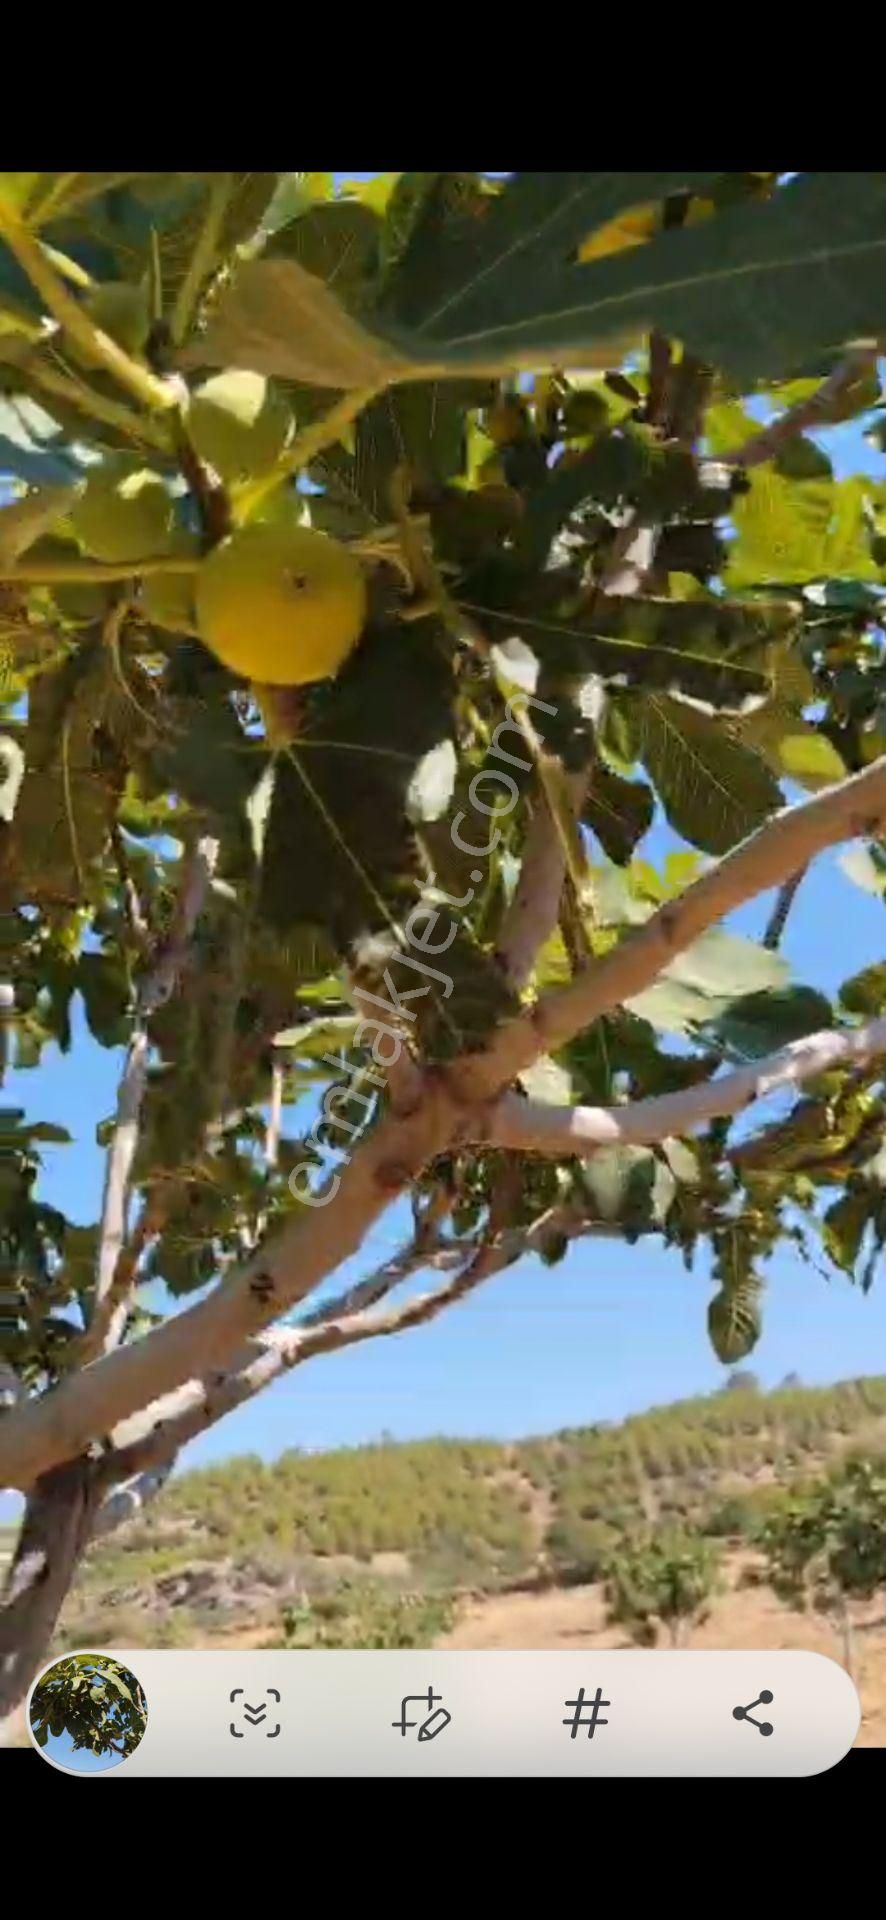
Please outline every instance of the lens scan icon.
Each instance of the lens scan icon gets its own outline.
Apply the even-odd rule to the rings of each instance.
[[[111,1656],[101,1653],[76,1653],[55,1662],[36,1681],[28,1704],[28,1727],[32,1741],[44,1759],[65,1772],[80,1774],[105,1772],[124,1763],[139,1747],[147,1725],[147,1702],[138,1677]]]

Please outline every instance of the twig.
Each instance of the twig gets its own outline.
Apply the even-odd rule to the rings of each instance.
[[[275,1056],[272,1061],[271,1097],[268,1122],[265,1135],[264,1150],[265,1164],[268,1171],[273,1171],[278,1164],[284,1077],[284,1067],[279,1057]]]
[[[484,1245],[466,1261],[463,1248],[459,1250],[458,1271],[450,1282],[430,1293],[417,1296],[386,1314],[355,1310],[297,1327],[269,1330],[251,1340],[228,1372],[213,1378],[190,1382],[175,1395],[169,1395],[139,1418],[139,1425],[150,1419],[151,1427],[142,1436],[132,1440],[124,1428],[117,1448],[108,1461],[108,1469],[126,1478],[172,1463],[182,1446],[259,1392],[281,1375],[310,1359],[370,1339],[388,1337],[428,1322],[518,1255],[512,1243],[490,1252]],[[527,1249],[531,1244],[529,1232],[520,1237]]]
[[[415,1240],[365,1278],[329,1300],[320,1303],[298,1322],[300,1331],[354,1315],[380,1303],[395,1287],[424,1267],[440,1268],[463,1263],[465,1250],[454,1242],[445,1246],[440,1243],[425,1244]]]
[[[143,1018],[153,1014],[168,1000],[177,983],[179,973],[186,959],[192,936],[207,896],[218,856],[219,842],[210,836],[204,836],[185,854],[169,937],[139,991],[139,1003]]]
[[[785,443],[799,433],[829,424],[836,413],[839,418],[841,404],[852,387],[877,367],[877,346],[872,344],[859,346],[848,353],[817,390],[807,399],[801,401],[749,438],[739,447],[723,456],[723,463],[746,470],[777,457]]]
[[[233,176],[229,173],[221,173],[211,186],[203,222],[185,274],[178,291],[170,324],[172,340],[177,345],[181,344],[191,322],[202,287],[214,267],[220,239],[231,194]]]
[[[426,1267],[439,1271],[455,1266],[461,1268],[469,1263],[464,1242],[442,1239],[422,1221],[412,1242],[373,1273],[333,1299],[321,1303],[299,1322],[299,1331],[347,1319],[379,1303],[397,1286],[414,1273]],[[489,1222],[473,1257],[474,1262],[487,1257],[492,1244],[499,1251],[503,1245],[502,1237],[519,1190],[520,1170],[512,1160],[500,1172],[490,1205]],[[525,1243],[525,1230],[520,1230],[501,1265],[517,1258]]]
[[[137,1146],[140,1115],[147,1073],[148,1040],[144,1027],[139,1025],[130,1042],[118,1092],[117,1109],[106,1162],[105,1182],[100,1227],[95,1301],[92,1320],[77,1354],[82,1364],[103,1348],[110,1337],[116,1313],[115,1283],[126,1235],[126,1219],[132,1166]]]
[[[133,949],[142,961],[146,961],[152,950],[151,932],[147,921],[143,915],[137,889],[129,869],[125,846],[119,825],[115,817],[112,823],[110,837],[123,895],[125,921]]]
[[[237,520],[248,520],[269,495],[281,484],[301,471],[328,446],[336,443],[366,407],[386,389],[387,382],[351,390],[345,393],[326,414],[303,429],[268,474],[245,484],[234,496]]]
[[[568,873],[564,879],[564,883],[558,918],[560,932],[573,976],[583,971],[593,962],[594,953],[593,946],[581,905],[581,901],[571,877]]]
[[[771,951],[778,950],[793,903],[808,871],[808,865],[804,865],[784,883],[779,892],[778,898],[762,939],[763,948]]]
[[[387,1337],[428,1322],[451,1305],[464,1298],[478,1285],[518,1259],[522,1253],[531,1252],[551,1231],[553,1209],[543,1215],[529,1228],[508,1235],[500,1221],[510,1210],[514,1178],[519,1178],[518,1169],[506,1167],[503,1171],[492,1199],[488,1226],[480,1246],[474,1250],[451,1281],[433,1292],[416,1297],[387,1314],[362,1313],[323,1323],[306,1335],[292,1364],[300,1364],[309,1358],[372,1338]]]
[[[519,990],[527,983],[536,954],[558,919],[564,887],[569,890],[576,926],[582,926],[580,909],[581,883],[570,856],[570,846],[559,816],[557,798],[544,778],[544,755],[527,719],[522,728],[532,745],[546,804],[534,812],[525,843],[519,881],[502,923],[496,950],[509,982]],[[594,598],[635,597],[643,591],[653,566],[660,528],[639,524],[637,512],[632,508],[624,525],[614,534],[601,576],[594,586]],[[670,343],[654,329],[650,339],[650,377],[649,416],[651,423],[665,430],[672,380]],[[566,777],[569,805],[575,823],[579,821],[592,772],[590,767]]]
[[[60,371],[45,362],[40,353],[44,342],[35,351],[21,360],[21,371],[48,394],[64,401],[89,417],[102,421],[131,439],[163,452],[169,452],[169,439],[162,425],[151,415],[137,414],[125,405],[106,396],[72,373]]]
[[[141,1250],[155,1231],[150,1201],[146,1204],[144,1229],[127,1256],[126,1223],[132,1167],[137,1146],[142,1103],[146,1084],[149,1047],[147,1021],[172,994],[208,889],[217,856],[218,843],[205,837],[185,857],[170,937],[136,994],[136,1023],[129,1045],[120,1084],[115,1121],[108,1151],[100,1228],[95,1297],[91,1321],[73,1356],[81,1366],[119,1343],[125,1324],[127,1303],[137,1272]]]
[[[66,286],[49,261],[40,242],[13,216],[4,212],[0,217],[0,235],[41,297],[47,310],[66,334],[92,362],[101,366],[143,405],[153,410],[167,410],[174,402],[175,395],[168,385],[131,357],[108,335],[101,331]]]
[[[203,534],[203,549],[209,551],[229,534],[233,524],[230,501],[225,487],[214,471],[208,469],[197,453],[188,434],[186,421],[181,412],[177,415],[175,432],[176,452],[181,471],[193,496],[199,513]]]
[[[0,581],[7,583],[36,584],[81,584],[135,580],[157,575],[197,573],[200,560],[186,556],[150,556],[128,563],[88,561],[22,563],[0,568]]]
[[[502,918],[495,954],[511,987],[519,991],[530,977],[537,953],[556,924],[563,888],[568,876],[567,858],[563,835],[547,792],[542,788],[537,796],[524,844],[521,867],[514,893]],[[580,816],[588,783],[588,773],[584,772],[565,776],[564,783],[574,823]]]
[[[571,1238],[619,1238],[619,1227],[588,1220],[570,1206],[551,1207],[528,1228],[509,1229],[467,1251],[463,1243],[450,1243],[433,1259],[436,1269],[457,1268],[456,1280],[444,1288],[404,1304],[397,1312],[379,1317],[365,1310],[374,1303],[370,1288],[379,1284],[384,1268],[340,1297],[342,1310],[334,1315],[312,1318],[293,1326],[266,1330],[243,1344],[224,1371],[206,1371],[141,1409],[113,1430],[114,1448],[104,1458],[101,1471],[107,1485],[129,1484],[135,1476],[170,1472],[182,1447],[259,1393],[279,1377],[318,1354],[386,1334],[394,1334],[431,1319],[481,1281],[533,1251],[540,1250],[552,1236]]]
[[[92,1529],[91,1540],[103,1538],[120,1526],[135,1518],[162,1490],[169,1478],[174,1462],[171,1458],[159,1466],[146,1468],[142,1473],[123,1483],[108,1494],[96,1513]]]

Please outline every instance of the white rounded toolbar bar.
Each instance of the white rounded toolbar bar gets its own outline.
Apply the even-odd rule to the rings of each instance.
[[[175,1776],[475,1776],[812,1775],[833,1766],[854,1743],[860,1720],[859,1697],[842,1667],[808,1652],[646,1652],[642,1651],[488,1652],[425,1651],[255,1652],[116,1650],[114,1656],[140,1679],[149,1706],[146,1732],[133,1756],[99,1778]]]

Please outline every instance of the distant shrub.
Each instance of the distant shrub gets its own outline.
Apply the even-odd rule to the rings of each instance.
[[[370,1583],[343,1581],[326,1595],[317,1595],[284,1609],[282,1620],[282,1645],[288,1648],[375,1648],[392,1649],[430,1646],[452,1624],[453,1604],[439,1595],[392,1594]]]
[[[550,1563],[563,1579],[571,1583],[591,1582],[601,1578],[620,1536],[616,1528],[599,1520],[586,1521],[571,1512],[559,1516],[551,1525],[546,1540],[546,1548]]]
[[[703,1619],[717,1580],[717,1558],[708,1540],[685,1533],[660,1532],[613,1556],[607,1572],[605,1589],[609,1620],[623,1625],[640,1645],[655,1646],[660,1627],[664,1627],[675,1647],[692,1626]]]
[[[752,1535],[754,1524],[753,1511],[746,1497],[734,1495],[719,1502],[700,1522],[701,1529],[706,1536],[712,1538],[744,1538]]]

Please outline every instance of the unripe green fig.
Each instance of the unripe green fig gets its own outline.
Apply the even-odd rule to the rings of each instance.
[[[268,472],[284,450],[292,428],[292,416],[288,405],[271,390],[263,375],[244,370],[228,370],[207,380],[191,397],[187,420],[189,437],[199,457],[229,483]]]
[[[84,550],[98,560],[110,563],[126,563],[163,555],[171,550],[174,524],[174,502],[161,477],[150,469],[122,469],[115,463],[107,462],[91,471],[83,492],[71,510],[71,525]]]

